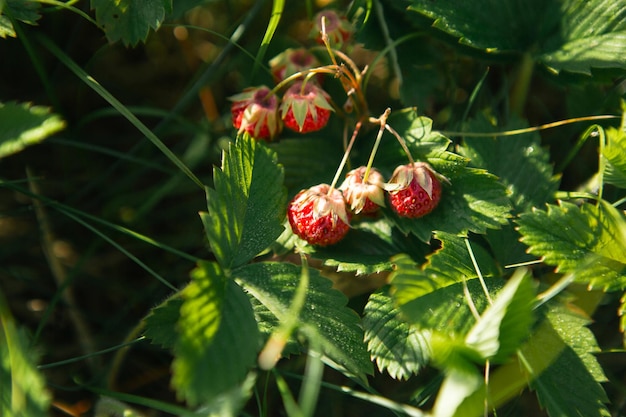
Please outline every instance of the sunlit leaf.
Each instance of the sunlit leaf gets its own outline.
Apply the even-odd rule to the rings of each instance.
[[[365,337],[371,357],[376,363],[378,368],[381,372],[386,371],[392,377],[396,379],[407,379],[418,371],[430,361],[430,348],[429,343],[430,335],[428,331],[421,331],[413,327],[399,317],[399,311],[395,307],[387,289],[382,289],[372,294],[369,298],[364,310],[363,325],[365,332]]]
[[[175,346],[177,338],[176,326],[180,317],[180,310],[183,303],[183,299],[179,297],[174,298],[170,298],[160,305],[152,309],[145,319],[145,336],[150,339],[152,343],[158,344],[167,349],[171,349]]]
[[[310,284],[308,288],[305,304],[300,314],[299,322],[310,326],[318,330],[323,355],[344,368],[347,373],[365,381],[365,375],[372,373],[372,364],[363,342],[363,331],[360,326],[358,314],[346,307],[347,299],[343,294],[332,288],[332,282],[321,276],[316,270],[310,269]],[[285,315],[288,311],[301,275],[301,267],[287,263],[254,263],[242,267],[233,272],[245,290],[259,301],[275,316],[282,322],[286,319]]]
[[[463,239],[449,234],[439,233],[435,236],[442,241],[442,248],[429,257],[429,262],[420,269],[407,255],[400,255],[394,258],[395,269],[390,278],[393,298],[404,318],[420,329],[431,329],[447,333],[464,334],[471,328],[475,321],[464,293],[464,280],[472,296],[472,300],[479,312],[486,307],[487,301],[483,290]],[[490,291],[497,291],[502,285],[502,280],[493,278],[500,276],[491,258],[483,248],[473,244],[472,249],[481,272]]]
[[[223,268],[232,268],[248,262],[274,242],[283,231],[286,195],[283,185],[283,169],[277,162],[276,155],[267,147],[246,136],[242,136],[223,153],[222,169],[214,168],[214,189],[207,189],[208,213],[201,213],[202,218],[210,245],[218,261]]]
[[[179,337],[175,346],[175,357],[172,365],[173,371],[172,383],[180,398],[184,399],[191,405],[206,404],[242,383],[255,362],[260,342],[258,329],[250,302],[239,286],[232,280],[226,278],[218,265],[214,263],[202,262],[192,273],[192,282],[182,291],[183,301],[177,326]]]
[[[116,1],[102,0],[90,0],[91,8],[95,10],[96,20],[103,29],[109,42],[121,41],[126,45],[135,45],[146,40],[150,30],[157,30],[163,22],[167,15],[172,13],[172,0],[120,0]]]
[[[21,104],[11,102],[7,103],[0,103],[0,158],[14,154],[21,151],[27,147],[41,142],[45,139],[61,130],[65,127],[65,123],[58,115],[51,113],[49,108],[41,106],[33,106],[29,104]]]
[[[602,156],[606,163],[603,180],[607,183],[622,188],[626,188],[626,132],[621,129],[610,128],[605,129],[606,135],[607,145],[603,150]]]
[[[534,298],[534,293],[531,282],[525,271],[519,270],[511,277],[500,291],[491,305],[486,309],[477,322],[466,335],[465,342],[468,346],[480,353],[482,358],[487,359],[494,363],[506,360],[519,348],[522,341],[529,336],[529,332],[533,319],[532,309]]]
[[[609,291],[626,288],[626,219],[621,212],[605,202],[601,202],[597,205],[586,203],[579,207],[569,202],[561,202],[558,206],[549,204],[546,211],[538,210],[522,214],[517,221],[523,242],[529,246],[529,251],[535,255],[542,257],[547,264],[556,266],[558,271],[565,273],[574,273],[574,279],[578,282],[584,283],[591,288],[599,288]]]
[[[24,330],[18,327],[9,311],[2,294],[0,294],[0,415],[5,416],[43,417],[48,415],[48,410],[50,403],[50,395],[47,390],[44,377],[36,368],[38,356],[31,346]]]

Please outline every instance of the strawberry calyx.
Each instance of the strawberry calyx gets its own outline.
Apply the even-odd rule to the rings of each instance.
[[[295,83],[289,87],[283,96],[282,103],[280,107],[281,117],[285,126],[297,132],[304,133],[315,131],[321,129],[327,124],[330,114],[334,110],[329,101],[330,97],[324,90],[313,82],[305,82],[301,81]]]
[[[385,206],[384,179],[381,173],[374,168],[370,168],[367,178],[365,180],[365,174],[367,170],[367,166],[362,166],[348,172],[345,179],[339,188],[343,193],[345,199],[354,213],[372,214],[380,208]]]
[[[233,102],[231,108],[233,126],[238,129],[238,135],[246,132],[256,139],[263,139],[270,140],[279,134],[282,128],[281,121],[278,116],[279,100],[275,95],[271,94],[271,90],[266,86],[246,88],[244,91],[228,98]]]
[[[396,168],[392,177],[388,183],[384,184],[385,190],[389,192],[389,197],[392,208],[402,217],[415,218],[421,217],[433,211],[439,203],[441,196],[441,180],[448,180],[439,174],[428,164],[424,162],[415,162],[410,164],[400,166]]]

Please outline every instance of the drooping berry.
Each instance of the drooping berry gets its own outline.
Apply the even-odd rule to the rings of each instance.
[[[238,130],[238,135],[246,132],[255,139],[261,139],[270,141],[279,134],[282,128],[281,120],[278,116],[279,100],[275,95],[269,95],[270,89],[265,86],[247,88],[242,92],[229,98],[233,103],[231,106],[231,110],[233,126]]]
[[[314,19],[314,26],[311,32],[311,37],[321,44],[323,43],[321,32],[322,32],[322,20],[323,20],[326,33],[331,46],[335,48],[339,49],[350,40],[354,31],[353,27],[346,17],[331,9],[327,9],[319,12]]]
[[[419,218],[431,212],[439,203],[441,196],[441,183],[438,175],[429,164],[422,162],[416,162],[412,164],[402,165],[396,168],[389,183],[385,184],[385,188],[389,193],[390,205],[399,216],[411,218]]]
[[[294,233],[312,245],[325,246],[337,243],[349,232],[349,213],[346,209],[342,193],[334,188],[329,194],[330,186],[326,184],[319,184],[308,189],[300,191],[289,204],[287,214],[291,227]]]
[[[270,69],[274,79],[277,83],[294,74],[313,68],[320,66],[320,62],[318,60],[308,49],[302,48],[289,48],[277,55],[269,61]],[[323,78],[320,77],[315,79],[320,82]]]
[[[296,82],[284,93],[280,110],[282,119],[285,126],[299,133],[307,133],[321,129],[326,126],[333,109],[329,102],[330,98],[328,94],[320,87],[313,82]]]
[[[344,198],[355,214],[372,214],[379,210],[379,208],[385,206],[385,196],[383,188],[384,183],[384,179],[381,173],[374,168],[370,168],[367,179],[364,182],[364,177],[367,169],[364,165],[348,172],[344,181],[339,188],[343,191]]]

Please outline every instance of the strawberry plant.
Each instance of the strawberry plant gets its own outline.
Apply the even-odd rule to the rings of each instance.
[[[358,415],[461,416],[624,416],[626,289],[626,0],[505,0],[483,4],[445,0],[270,1],[128,0],[123,2],[0,0],[0,56],[4,57],[0,90],[0,231],[2,264],[0,286],[0,416],[354,416]]]

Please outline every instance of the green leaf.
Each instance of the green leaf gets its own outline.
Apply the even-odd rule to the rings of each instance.
[[[536,61],[541,62],[554,72],[566,71],[589,74],[593,68],[615,68],[626,69],[626,63],[621,58],[626,51],[626,25],[624,17],[626,13],[626,0],[591,0],[582,2],[578,0],[550,1],[534,0],[493,0],[479,4],[473,2],[414,0],[405,1],[411,11],[431,20],[433,26],[456,38],[462,43],[489,53],[506,52],[532,53]],[[419,15],[413,15],[417,25],[423,25]]]
[[[617,129],[610,127],[605,130],[607,143],[603,150],[602,157],[606,164],[603,178],[604,182],[622,188],[626,188],[626,132],[622,129]]]
[[[57,115],[51,114],[49,108],[41,106],[33,106],[27,103],[21,104],[13,102],[7,103],[0,103],[0,158],[8,156],[19,152],[27,147],[41,142],[49,136],[54,134],[61,130],[65,127],[65,122]]]
[[[399,310],[393,306],[393,301],[388,292],[388,288],[384,288],[372,294],[369,298],[364,310],[363,325],[365,332],[365,339],[372,359],[376,362],[378,369],[382,372],[386,371],[393,379],[407,379],[417,372],[430,361],[429,332],[417,330],[399,317]]]
[[[147,39],[150,29],[157,30],[165,19],[167,14],[172,13],[172,0],[119,0],[115,1],[103,0],[90,0],[91,8],[95,9],[96,21],[103,28],[109,42],[115,42],[120,40],[126,45],[134,45]]]
[[[469,159],[472,166],[485,169],[499,177],[500,181],[506,186],[515,213],[523,212],[542,205],[553,200],[553,195],[557,191],[559,180],[553,174],[548,152],[540,144],[538,133],[527,133],[521,135],[493,137],[466,137],[458,151]],[[526,253],[526,246],[519,241],[519,235],[510,224],[500,229],[487,230],[487,239],[498,260],[504,265],[521,263],[532,260],[532,256]],[[488,122],[486,116],[469,122],[466,127],[467,131],[492,132],[518,129],[528,127],[527,122],[516,120],[510,121],[504,126],[498,127]]]
[[[607,397],[600,383],[607,380],[593,353],[598,352],[599,348],[591,331],[586,326],[590,320],[581,316],[564,306],[555,305],[546,313],[546,323],[520,352],[521,364],[532,379],[529,386],[536,391],[541,405],[546,408],[550,416],[569,416],[573,415],[597,417],[610,415],[605,405]]]
[[[392,267],[391,257],[399,253],[410,253],[413,259],[422,259],[430,251],[430,247],[412,236],[405,236],[392,226],[391,222],[383,218],[374,221],[353,222],[351,232],[340,242],[332,247],[312,249],[309,254],[316,259],[323,259],[326,266],[336,267],[339,272],[353,272],[357,275],[370,274],[385,271],[390,271]]]
[[[451,417],[456,415],[465,416],[469,414],[458,414],[457,412],[459,407],[465,399],[474,393],[484,385],[484,377],[480,374],[476,368],[472,367],[468,365],[463,367],[459,366],[446,371],[446,375],[442,384],[432,411],[432,415],[439,417]]]
[[[598,205],[586,203],[579,207],[571,203],[561,201],[559,206],[548,205],[546,211],[536,210],[529,213],[523,213],[517,221],[523,242],[527,244],[532,254],[542,257],[545,263],[556,266],[558,271],[565,273],[573,273],[575,281],[583,283],[592,288],[600,288],[606,291],[623,290],[626,286],[626,221],[624,214],[602,200]]]
[[[360,326],[358,314],[346,307],[347,299],[343,294],[332,288],[332,282],[321,276],[317,270],[310,269],[310,285],[307,292],[305,304],[300,314],[299,322],[319,330],[321,349],[326,363],[337,364],[347,372],[365,382],[366,375],[372,373],[372,366],[363,339],[363,331]],[[282,323],[285,319],[301,274],[301,267],[287,263],[254,263],[242,267],[233,272],[245,290],[259,301]]]
[[[17,20],[30,25],[35,25],[41,16],[39,12],[40,7],[40,3],[36,1],[20,0],[7,0],[0,2],[0,37],[5,38],[8,36],[13,37],[17,36],[11,19]]]
[[[493,303],[485,311],[477,322],[470,330],[466,336],[465,343],[479,353],[483,359],[487,359],[494,363],[499,363],[509,359],[510,355],[518,349],[520,344],[529,334],[530,327],[533,321],[532,309],[535,296],[530,279],[524,270],[518,270],[507,282],[505,286],[501,289]]]
[[[179,336],[176,331],[176,326],[180,318],[180,310],[183,304],[183,299],[179,297],[177,292],[176,296],[168,299],[163,303],[152,309],[145,319],[145,336],[150,339],[152,343],[158,344],[167,349],[173,349]]]
[[[407,255],[400,255],[394,258],[395,269],[390,278],[393,298],[404,318],[420,329],[430,329],[452,334],[465,334],[471,328],[475,321],[464,294],[463,283],[465,281],[478,311],[482,311],[488,304],[473,264],[463,238],[443,233],[437,233],[436,237],[442,241],[442,248],[429,257],[429,262],[421,268],[417,267]],[[472,245],[472,250],[483,276],[491,292],[501,288],[503,280],[492,278],[500,275],[493,261],[486,251],[477,245]]]
[[[192,282],[182,291],[183,301],[177,328],[179,335],[175,348],[172,383],[180,397],[192,405],[205,404],[241,384],[256,361],[260,340],[258,329],[250,303],[247,297],[234,281],[227,278],[216,263],[202,262],[192,273]]]
[[[32,349],[27,338],[25,331],[16,325],[2,294],[0,294],[0,415],[4,416],[27,417],[42,417],[47,416],[50,402],[50,396],[46,389],[45,377],[36,369],[36,363],[38,356]]]
[[[286,196],[283,185],[283,169],[277,162],[276,155],[267,147],[246,136],[242,136],[224,152],[221,169],[214,168],[214,189],[207,189],[208,213],[201,213],[207,236],[214,254],[223,268],[233,268],[248,262],[273,243],[283,231],[283,221],[285,214]]]

